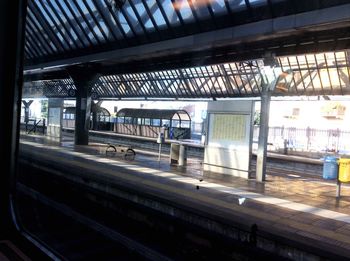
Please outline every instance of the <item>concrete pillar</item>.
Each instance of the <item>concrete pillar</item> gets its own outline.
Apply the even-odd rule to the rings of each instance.
[[[75,145],[88,145],[89,139],[89,133],[91,109],[91,92],[92,88],[95,84],[98,79],[99,75],[91,68],[79,67],[73,67],[69,69],[69,73],[74,82],[76,89],[76,103],[75,126]]]
[[[90,123],[91,105],[91,93],[90,89],[82,86],[77,89],[76,103],[75,130],[75,144],[78,145],[87,145],[88,143],[88,135]]]
[[[266,166],[267,150],[267,146],[269,126],[269,115],[271,95],[267,84],[262,85],[261,104],[261,111],[259,133],[258,148],[257,152],[256,171],[256,180],[260,182],[266,180]]]

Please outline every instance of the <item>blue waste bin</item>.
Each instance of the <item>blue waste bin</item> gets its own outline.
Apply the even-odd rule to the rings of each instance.
[[[338,158],[334,156],[327,156],[324,158],[323,173],[323,178],[326,179],[336,179],[338,174],[338,161],[337,163]]]

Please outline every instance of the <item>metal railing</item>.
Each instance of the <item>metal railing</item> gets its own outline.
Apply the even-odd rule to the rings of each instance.
[[[276,150],[282,149],[316,152],[333,152],[346,154],[350,154],[350,131],[346,131],[339,129],[319,129],[307,127],[308,128],[282,127],[270,127],[269,130],[268,143],[273,145]],[[254,141],[258,141],[259,126],[254,126]]]
[[[23,127],[24,125],[25,130],[27,134],[41,132],[39,133],[45,134],[46,128],[46,119],[44,118],[28,118],[26,121],[25,117],[21,117],[21,118],[20,122]]]

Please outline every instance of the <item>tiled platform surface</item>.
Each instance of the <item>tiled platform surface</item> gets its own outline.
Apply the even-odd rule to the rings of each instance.
[[[189,157],[187,167],[170,166],[168,156],[163,154],[159,162],[157,152],[138,151],[134,161],[126,161],[120,156],[106,157],[105,152],[106,144],[96,143],[91,142],[88,146],[74,146],[72,140],[68,138],[59,143],[54,141],[49,141],[40,137],[30,137],[22,140],[23,144],[34,146],[34,144],[46,144],[45,147],[56,146],[62,146],[67,150],[76,153],[90,155],[89,159],[113,165],[122,165],[133,170],[142,169],[143,173],[148,174],[159,181],[165,187],[171,184],[167,179],[185,184],[176,188],[176,192],[183,193],[195,199],[202,200],[208,205],[212,204],[213,211],[220,208],[256,218],[258,225],[268,227],[274,230],[295,234],[304,238],[316,240],[321,245],[328,246],[336,251],[342,252],[342,256],[350,255],[350,188],[346,183],[342,187],[341,197],[336,199],[336,188],[335,181],[321,180],[321,173],[316,172],[312,175],[274,167],[269,165],[267,179],[263,184],[252,180],[246,180],[239,178],[223,176],[213,173],[203,172],[201,166],[201,159]]]

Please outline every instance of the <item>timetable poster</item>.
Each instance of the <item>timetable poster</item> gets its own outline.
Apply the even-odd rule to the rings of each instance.
[[[210,127],[210,141],[217,143],[224,143],[227,145],[233,143],[239,143],[241,144],[246,142],[249,134],[247,132],[249,117],[248,115],[238,114],[211,114]]]

